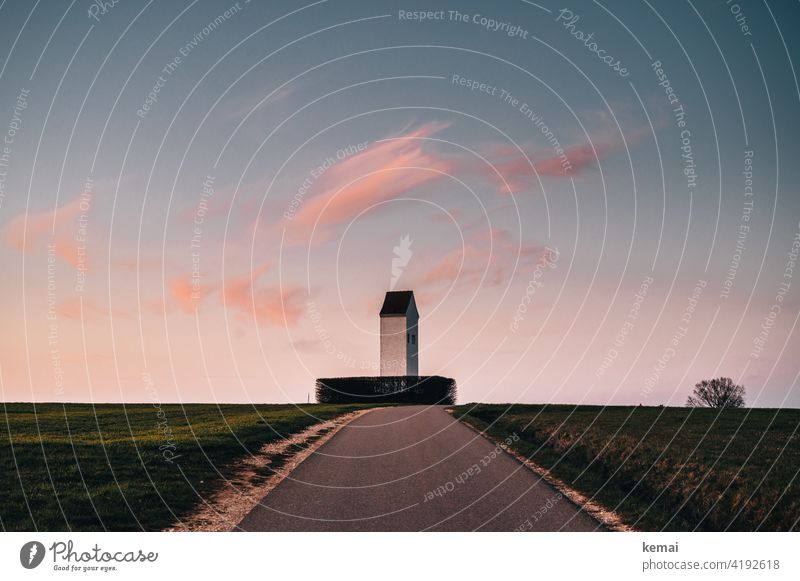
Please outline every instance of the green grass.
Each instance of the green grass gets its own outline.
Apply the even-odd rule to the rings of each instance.
[[[471,405],[454,406],[455,416],[499,439],[516,432],[520,437],[514,448],[547,469],[576,489],[617,512],[625,522],[640,530],[777,531],[800,530],[800,410],[748,409],[716,411],[707,409],[544,405]]]
[[[161,530],[187,513],[204,497],[220,487],[234,462],[258,450],[264,444],[340,414],[370,406],[350,405],[268,405],[162,404],[159,408],[149,404],[126,405],[44,404],[14,403],[0,407],[0,526],[7,531],[38,530],[58,531],[133,530]]]

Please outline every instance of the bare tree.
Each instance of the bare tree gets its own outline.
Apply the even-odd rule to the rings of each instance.
[[[726,408],[742,408],[745,404],[744,398],[745,394],[745,390],[744,386],[735,384],[731,378],[724,377],[720,377],[710,380],[704,380],[696,384],[692,394],[687,398],[686,406],[691,407]]]

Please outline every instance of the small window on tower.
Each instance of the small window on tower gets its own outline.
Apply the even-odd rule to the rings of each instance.
[[[416,335],[415,337],[415,335],[411,335],[411,343],[414,344],[415,344]]]

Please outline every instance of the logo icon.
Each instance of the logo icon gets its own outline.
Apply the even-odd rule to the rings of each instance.
[[[43,544],[37,541],[30,541],[23,545],[20,551],[20,561],[23,567],[27,569],[33,569],[40,565],[45,556],[45,548]]]
[[[398,246],[393,247],[394,257],[392,260],[391,271],[392,275],[390,285],[390,290],[395,290],[397,283],[405,268],[408,264],[413,253],[410,247],[413,242],[408,234],[401,238]]]

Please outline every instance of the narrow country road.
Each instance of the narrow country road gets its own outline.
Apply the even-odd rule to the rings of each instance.
[[[248,531],[512,531],[516,529],[548,531],[586,531],[603,530],[599,523],[506,453],[497,451],[495,445],[449,415],[442,407],[411,406],[377,409],[351,422],[301,464],[269,494],[240,523],[239,528]]]

